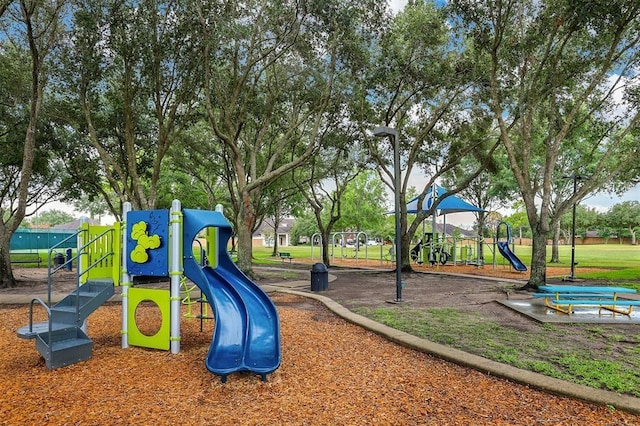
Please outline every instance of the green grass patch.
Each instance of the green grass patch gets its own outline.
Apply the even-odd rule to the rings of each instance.
[[[496,361],[549,376],[597,388],[603,388],[640,397],[640,374],[636,338],[615,333],[609,334],[599,327],[590,325],[541,325],[535,331],[523,331],[504,326],[474,313],[448,308],[415,309],[407,306],[373,308],[363,307],[353,309],[357,313],[394,328],[425,339],[452,347]],[[622,351],[615,346],[623,340],[630,348]],[[585,339],[600,350],[594,352],[589,344],[585,345]],[[576,337],[583,336],[583,341]]]
[[[598,273],[591,278],[612,279],[618,280],[623,279],[640,280],[640,245],[600,244],[596,245],[576,245],[575,258],[578,264],[575,272],[580,273],[580,268],[604,268],[612,270],[605,273]],[[371,260],[387,260],[389,246],[363,246],[357,253],[359,259],[367,258]],[[257,263],[264,262],[280,262],[279,257],[273,257],[273,247],[254,247],[253,251],[254,259]],[[307,245],[283,247],[282,251],[290,252],[294,258],[312,258],[311,246]],[[355,247],[329,247],[331,257],[338,259],[342,257],[355,258],[356,254]],[[561,245],[558,249],[560,262],[558,266],[570,266],[571,254],[571,245]],[[531,246],[525,246],[515,245],[515,253],[525,264],[530,265],[531,259]],[[490,265],[493,261],[493,243],[489,242],[485,244],[485,262]],[[313,259],[321,260],[321,250],[320,246],[314,246]],[[547,259],[551,258],[551,247],[550,244],[547,248]],[[498,263],[502,262],[502,257],[498,256]]]

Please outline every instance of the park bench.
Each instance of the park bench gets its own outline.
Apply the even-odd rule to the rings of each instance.
[[[291,253],[287,252],[279,252],[278,254],[282,261],[284,262],[285,259],[288,259],[291,264],[291,262],[292,258]]]
[[[539,286],[541,292],[535,293],[532,296],[544,298],[544,302],[547,307],[566,314],[572,314],[574,306],[599,307],[599,312],[603,309],[627,315],[631,314],[633,306],[640,306],[640,300],[627,300],[618,298],[619,294],[637,294],[636,290],[631,288],[621,287],[593,286],[579,286],[561,285],[557,286]],[[625,305],[628,309],[624,310],[617,307]]]
[[[17,254],[11,255],[10,260],[11,264],[37,264],[38,267],[40,267],[42,260],[38,254],[34,253],[35,254]]]

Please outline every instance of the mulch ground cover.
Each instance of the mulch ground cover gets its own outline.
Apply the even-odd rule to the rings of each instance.
[[[336,317],[321,304],[300,296],[272,293],[281,318],[282,366],[263,383],[255,374],[243,373],[230,375],[226,384],[205,369],[204,360],[211,341],[212,321],[207,321],[203,333],[197,319],[182,319],[181,350],[179,354],[133,347],[121,350],[120,335],[120,305],[113,304],[100,307],[89,319],[89,334],[94,341],[93,357],[88,361],[51,371],[46,368],[32,341],[16,338],[15,330],[28,320],[28,306],[0,306],[0,413],[0,425],[37,424],[99,425],[108,424],[317,425],[607,425],[640,424],[640,417],[619,411],[541,392],[455,365],[397,345]],[[154,312],[145,313],[142,305],[140,315],[153,317]]]

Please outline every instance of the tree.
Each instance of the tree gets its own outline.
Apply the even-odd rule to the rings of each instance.
[[[298,169],[294,175],[294,181],[305,199],[315,219],[316,226],[321,235],[322,255],[323,262],[326,266],[331,267],[329,247],[330,236],[342,216],[342,206],[344,195],[352,181],[363,171],[359,164],[361,160],[358,156],[359,149],[348,150],[346,144],[337,143],[333,146],[326,146],[321,151],[322,155],[314,156],[307,164],[307,169]]]
[[[625,230],[631,237],[631,245],[637,245],[637,233],[640,229],[640,201],[627,201],[613,205],[607,214],[607,222],[610,223],[613,228],[620,230]]]
[[[307,209],[306,211],[301,211],[296,215],[296,219],[291,230],[292,245],[298,245],[303,236],[311,240],[312,236],[318,232],[317,222],[315,216],[311,210]],[[314,241],[314,246],[318,242]]]
[[[410,2],[394,19],[379,43],[374,46],[371,71],[366,77],[361,110],[362,121],[368,125],[367,131],[380,124],[397,128],[402,161],[400,182],[401,268],[410,272],[409,243],[422,221],[436,210],[439,202],[446,196],[455,194],[468,185],[492,160],[492,153],[498,145],[498,140],[489,138],[491,121],[486,119],[484,110],[472,101],[478,95],[474,81],[479,78],[474,61],[457,42],[461,40],[452,31],[446,20],[446,11],[430,2]],[[453,187],[425,213],[422,208],[426,195],[437,180],[468,156],[475,156],[478,166]],[[392,161],[394,148],[392,141],[369,138],[369,149],[381,177],[390,190],[394,191],[395,179]],[[409,225],[406,210],[406,195],[410,176],[417,169],[430,176],[419,189],[418,213],[414,222]],[[380,121],[372,123],[372,118]]]
[[[83,195],[73,201],[73,205],[75,210],[82,212],[88,213],[91,218],[99,220],[102,216],[109,213],[109,209],[106,203],[103,198],[92,198],[87,195]]]
[[[590,178],[576,192],[556,205],[553,213],[558,220],[573,204],[608,181],[615,181],[632,167],[640,149],[631,134],[638,124],[635,70],[639,53],[637,32],[640,6],[637,2],[616,1],[604,3],[585,1],[552,0],[546,1],[513,0],[482,3],[464,0],[454,0],[452,4],[467,32],[478,62],[485,65],[488,73],[485,82],[486,100],[495,120],[522,198],[533,233],[531,276],[528,285],[534,288],[546,282],[546,243],[552,224],[551,207],[552,185],[558,174],[580,174],[584,168],[589,168]],[[568,169],[558,171],[558,159],[561,152],[573,156],[574,160]],[[594,129],[588,140],[582,136],[585,122]]]
[[[39,222],[49,224],[47,225],[53,226],[70,222],[74,220],[74,216],[69,213],[60,210],[54,209],[44,211],[39,214]]]
[[[385,207],[386,196],[382,181],[378,178],[377,174],[370,170],[365,170],[348,183],[342,198],[342,212],[340,220],[336,224],[336,228],[360,232],[362,231],[372,233],[368,236],[378,236],[383,223],[385,212],[389,209]]]
[[[492,211],[496,211],[500,206],[504,205],[506,201],[515,190],[515,182],[513,182],[512,175],[508,171],[506,155],[502,152],[495,152],[494,157],[494,163],[490,163],[491,167],[484,170],[473,180],[459,192],[461,197],[483,210],[474,213],[479,237],[487,237],[491,235],[487,222],[487,218]],[[460,187],[468,175],[482,167],[474,157],[466,157],[457,165],[444,174],[443,183],[445,187]],[[484,260],[484,246],[482,243],[479,247],[478,259]]]
[[[77,133],[77,140],[84,144],[90,155],[85,158],[100,159],[100,173],[89,178],[85,189],[92,194],[106,195],[101,189],[105,181],[119,198],[118,208],[126,201],[131,202],[134,209],[154,209],[157,203],[157,188],[163,161],[171,145],[187,124],[195,94],[198,58],[194,53],[194,45],[189,34],[193,26],[187,3],[155,0],[106,2],[91,0],[79,1],[75,11],[73,33],[66,47],[65,94],[74,106],[79,106],[71,123]]]
[[[215,142],[223,147],[229,189],[238,238],[238,267],[252,276],[252,251],[251,236],[259,217],[257,210],[261,191],[273,181],[306,163],[317,151],[322,133],[327,129],[327,116],[337,115],[349,91],[348,78],[368,46],[369,35],[379,22],[381,6],[376,2],[369,0],[352,4],[336,1],[313,1],[302,3],[292,1],[276,2],[265,0],[251,0],[240,5],[229,3],[223,6],[217,4],[196,2],[192,5],[199,18],[199,24],[193,35],[198,44],[198,54],[203,67],[203,86],[202,99],[206,112],[206,119],[215,136]]]
[[[34,169],[37,165],[39,149],[42,141],[39,137],[42,126],[40,120],[49,68],[52,64],[49,59],[56,47],[64,27],[62,17],[66,2],[61,0],[44,2],[24,0],[7,3],[3,2],[0,11],[0,24],[3,30],[1,49],[3,71],[0,83],[0,88],[2,92],[1,107],[9,116],[3,116],[0,134],[4,147],[1,151],[3,167],[0,177],[3,185],[0,203],[0,288],[14,287],[16,285],[10,262],[10,239],[26,215],[27,206],[41,195],[41,191],[47,187],[46,183],[34,176]],[[18,127],[7,127],[14,118]],[[38,201],[46,200],[47,195]]]

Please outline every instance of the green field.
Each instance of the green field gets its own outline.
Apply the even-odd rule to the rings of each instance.
[[[603,245],[592,245],[576,246],[575,252],[576,268],[576,275],[583,278],[604,279],[615,281],[635,281],[640,282],[640,245],[601,244]],[[381,260],[388,262],[390,245],[384,246],[369,246],[366,251],[362,248],[358,254],[358,259]],[[272,257],[273,248],[257,247],[254,250],[254,260],[256,264],[267,264],[282,263],[278,257]],[[311,246],[291,246],[280,250],[291,253],[293,259],[311,259]],[[565,245],[559,247],[560,264],[548,264],[548,266],[570,266],[571,256],[571,246]],[[530,265],[531,259],[531,246],[515,246],[515,253],[525,264]],[[334,246],[333,253],[334,259],[339,259],[343,256],[347,258],[355,258],[356,250],[352,247],[341,248]],[[493,244],[484,244],[485,264],[493,264]],[[611,271],[580,274],[580,268],[605,268]],[[321,261],[320,248],[315,246],[313,259]],[[551,246],[547,246],[547,260],[551,255]],[[503,262],[503,258],[498,254],[497,263]],[[460,259],[460,248],[457,252],[457,258]]]

